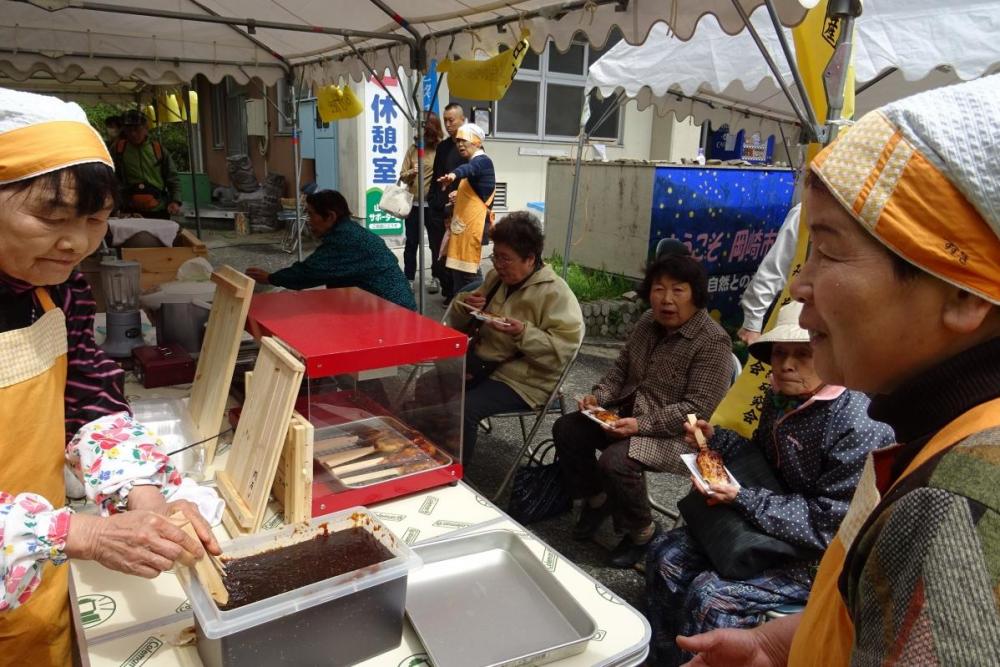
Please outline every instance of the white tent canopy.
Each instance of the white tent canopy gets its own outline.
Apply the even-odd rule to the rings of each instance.
[[[477,49],[494,53],[500,44],[514,44],[524,29],[530,30],[532,46],[540,52],[551,37],[560,48],[567,48],[575,34],[583,32],[595,44],[603,44],[612,27],[618,26],[628,42],[641,44],[656,21],[667,21],[675,35],[691,38],[699,21],[710,14],[725,32],[736,34],[745,27],[731,0],[677,0],[658,2],[631,0],[588,0],[579,2],[470,0],[191,0],[0,0],[0,71],[13,80],[23,80],[41,70],[65,82],[84,76],[108,82],[131,79],[159,85],[180,85],[200,73],[215,83],[227,74],[244,83],[252,75],[271,85],[292,67],[302,67],[306,83],[330,83],[346,75],[358,80],[366,74],[359,55],[376,71],[410,67],[410,48],[416,37],[386,12],[395,12],[426,41],[427,58],[443,59],[449,54],[470,57]],[[773,0],[782,22],[791,26],[801,21],[806,11],[797,0]],[[763,4],[763,0],[739,0],[747,13]],[[345,40],[344,30],[357,31]]]
[[[708,120],[716,127],[722,125],[777,135],[777,124],[798,125],[798,119],[748,31],[729,36],[713,17],[707,17],[691,40],[682,42],[663,25],[655,25],[647,41],[641,46],[618,44],[590,67],[587,86],[607,98],[617,92],[637,101],[640,109],[655,105],[660,114],[674,113],[678,120],[691,116],[696,124]],[[929,88],[978,77],[1000,69],[1000,3],[996,0],[963,0],[944,9],[939,1],[927,0],[866,0],[862,16],[856,22],[854,57],[858,93],[855,107],[859,115],[887,102]],[[798,95],[791,83],[791,72],[766,11],[762,9],[751,14],[751,23],[756,27],[798,102]],[[794,50],[790,32],[786,31],[789,45]],[[876,84],[864,86],[884,75]]]

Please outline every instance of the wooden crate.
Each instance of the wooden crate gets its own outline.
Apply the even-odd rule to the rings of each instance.
[[[138,261],[142,268],[140,279],[140,287],[143,292],[149,291],[163,283],[175,280],[177,270],[184,262],[197,257],[206,257],[208,253],[207,246],[188,230],[181,230],[175,240],[173,248],[121,248],[122,259]]]
[[[272,493],[283,509],[284,521],[290,524],[308,521],[311,517],[312,495],[314,426],[296,411],[290,421],[277,471],[272,488]]]

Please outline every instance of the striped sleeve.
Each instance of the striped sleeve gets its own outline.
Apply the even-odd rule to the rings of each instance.
[[[94,339],[94,317],[96,306],[91,289],[82,273],[73,273],[68,281],[53,290],[54,301],[65,311],[68,340],[68,373],[65,394],[65,409],[66,437],[67,443],[82,426],[103,416],[123,412],[132,413],[124,394],[124,371],[98,347]]]

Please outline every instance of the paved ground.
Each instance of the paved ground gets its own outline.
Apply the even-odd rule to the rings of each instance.
[[[594,542],[576,542],[570,536],[571,514],[530,525],[530,529],[612,591],[641,610],[644,585],[642,575],[634,570],[623,570],[606,567],[604,563],[608,548],[614,546],[619,538],[611,531],[610,522],[595,536]],[[288,266],[297,256],[280,250],[281,233],[240,235],[227,231],[205,230],[203,237],[209,247],[209,259],[216,265],[227,263],[241,270],[251,266],[272,270]],[[494,420],[492,433],[481,433],[477,448],[477,458],[467,470],[466,480],[487,497],[493,497],[504,474],[512,464],[521,440],[520,428],[516,419]],[[564,387],[564,393],[570,400],[589,391],[591,386],[609,369],[620,348],[620,343],[588,339]],[[650,475],[651,494],[665,505],[673,506],[689,486],[686,479],[667,474]],[[440,295],[425,294],[425,315],[439,320],[443,314]],[[548,417],[538,433],[537,441],[550,437],[553,417]],[[401,241],[390,238],[389,244],[400,259],[402,255]],[[306,254],[315,246],[311,241],[303,247]],[[671,520],[659,516],[666,528]],[[500,507],[506,506],[506,497],[499,500]],[[489,262],[484,261],[484,270],[489,269]],[[485,248],[484,255],[489,255],[491,248]]]

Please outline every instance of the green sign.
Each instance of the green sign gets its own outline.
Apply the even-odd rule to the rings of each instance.
[[[376,187],[371,187],[366,194],[366,227],[375,234],[384,236],[395,235],[402,235],[404,231],[404,221],[389,214],[380,209],[378,205],[381,200],[383,189]]]

